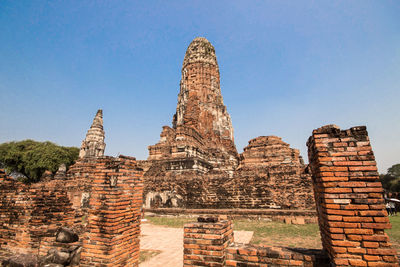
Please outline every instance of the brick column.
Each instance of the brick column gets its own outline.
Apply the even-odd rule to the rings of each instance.
[[[217,217],[199,217],[197,223],[193,223],[185,224],[184,229],[184,266],[224,266],[226,258],[226,249],[233,241],[233,228],[230,220],[221,220],[219,221]]]
[[[387,215],[382,194],[383,190],[378,174],[375,160],[365,126],[355,127],[345,130],[340,130],[337,126],[329,125],[313,131],[312,135],[307,142],[310,166],[312,175],[316,204],[323,247],[327,252],[334,266],[399,266],[395,250],[391,248],[388,237],[383,230],[391,227]]]
[[[138,266],[139,252],[140,218],[141,214],[140,209],[142,205],[142,193],[143,189],[142,180],[142,171],[137,168],[134,158],[121,157],[117,158],[106,157],[95,159],[95,168],[88,170],[88,177],[91,181],[91,187],[88,214],[88,221],[87,232],[84,238],[83,243],[80,266],[88,267],[89,266]]]

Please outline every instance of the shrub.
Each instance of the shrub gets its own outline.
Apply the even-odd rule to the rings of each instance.
[[[39,142],[32,140],[23,140],[25,141],[11,142],[0,144],[0,161],[5,165],[8,172],[17,171],[28,177],[27,182],[35,182],[39,181],[43,173],[48,170],[54,173],[58,170],[59,166],[64,163],[67,167],[74,163],[79,154],[79,149],[75,147],[63,147],[47,141],[45,142]]]

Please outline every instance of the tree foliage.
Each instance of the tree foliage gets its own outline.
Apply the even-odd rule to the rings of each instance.
[[[47,141],[45,142],[39,142],[32,140],[23,140],[25,141],[11,142],[0,144],[0,160],[6,167],[7,171],[17,171],[28,177],[28,182],[35,182],[39,181],[43,173],[47,170],[55,173],[63,162],[67,167],[75,162],[79,154],[79,149],[75,147],[63,147]]]
[[[387,191],[392,192],[400,192],[400,164],[395,164],[388,169],[387,174],[383,175],[380,175],[380,178],[383,186]]]

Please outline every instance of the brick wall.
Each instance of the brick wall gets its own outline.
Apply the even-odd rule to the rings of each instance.
[[[282,209],[310,209],[314,210],[314,204],[311,177],[297,166],[272,166],[267,168],[244,168],[236,171],[232,177],[223,172],[214,171],[211,173],[204,174],[188,171],[180,173],[163,172],[161,169],[159,173],[147,173],[144,177],[144,197],[146,208],[165,207],[199,208],[216,209],[232,208],[253,209],[267,209],[271,207],[279,207]],[[151,203],[157,194],[167,194],[171,197],[165,198],[161,195],[162,202]],[[173,198],[177,199],[178,206],[172,206],[173,201],[168,201]],[[153,198],[149,198],[150,194]]]
[[[18,182],[7,176],[3,170],[0,170],[0,242],[1,248],[14,252],[33,253],[39,253],[42,243],[48,238],[53,238],[56,230],[62,226],[71,226],[73,223],[73,211],[66,191],[59,179],[48,182],[44,182],[28,185]]]
[[[192,223],[186,224],[184,228],[184,266],[311,266],[326,267],[330,266],[328,257],[322,250],[274,247],[263,245],[256,246],[233,243],[233,233],[231,221],[227,220],[218,221],[218,217],[208,217],[200,216],[197,220],[203,222]]]
[[[398,266],[398,261],[395,250],[391,248],[388,237],[383,230],[391,227],[387,215],[382,194],[383,189],[379,179],[375,159],[365,126],[351,128],[347,130],[340,130],[337,126],[329,125],[313,131],[312,135],[307,142],[310,166],[312,175],[322,243],[333,263],[337,266]]]
[[[263,245],[257,246],[236,244],[227,249],[227,255],[226,266],[309,266],[328,267],[330,266],[329,259],[323,251],[314,249],[305,249],[274,247]]]
[[[87,171],[91,177],[92,189],[89,203],[87,231],[83,241],[83,247],[80,266],[138,266],[139,254],[140,218],[141,214],[140,209],[142,205],[142,194],[143,186],[141,182],[141,172],[136,169],[136,164],[135,160],[124,157],[118,158],[101,158],[96,161],[96,168]]]
[[[16,181],[6,175],[2,169],[0,173],[0,248],[15,253],[30,253],[36,255],[45,255],[50,248],[62,249],[67,245],[55,241],[55,233],[62,226],[69,227],[79,234],[80,240],[72,245],[82,246],[81,266],[137,266],[139,257],[140,211],[142,204],[142,170],[138,168],[134,158],[120,156],[119,158],[107,157],[82,159],[72,166],[67,173],[55,175],[56,179],[28,185]]]
[[[218,217],[199,217],[198,222],[194,223],[185,224],[184,229],[184,266],[225,266],[226,254],[226,249],[233,241],[233,230],[231,221],[227,220],[218,220]]]

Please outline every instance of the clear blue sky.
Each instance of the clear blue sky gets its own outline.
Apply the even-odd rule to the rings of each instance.
[[[221,74],[222,93],[234,126],[236,145],[240,153],[250,139],[262,135],[279,135],[307,159],[305,144],[313,129],[328,124],[337,124],[343,129],[359,125],[367,125],[380,173],[400,160],[400,1],[136,1],[2,1],[0,3],[0,142],[25,139],[48,140],[67,146],[80,146],[98,108],[104,109],[104,122],[108,155],[126,154],[142,159],[148,158],[147,146],[158,142],[162,125],[170,125],[176,106],[181,67],[186,48],[194,37],[204,36],[215,46]]]

